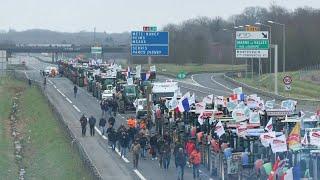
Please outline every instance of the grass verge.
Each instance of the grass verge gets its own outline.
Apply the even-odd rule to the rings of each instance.
[[[59,123],[55,118],[45,98],[36,87],[31,88],[26,86],[26,84],[20,81],[6,79],[1,85],[11,91],[18,88],[23,89],[23,92],[20,98],[18,120],[18,128],[21,131],[23,139],[22,143],[24,148],[24,152],[23,163],[26,167],[26,179],[92,179],[89,174],[88,170],[83,167],[79,154],[71,147],[71,144],[62,129],[60,129]],[[8,151],[9,154],[13,154],[13,151]],[[19,176],[15,172],[14,177]],[[6,179],[2,175],[0,179]],[[11,158],[9,163],[13,162]],[[16,178],[8,178],[11,179],[18,179]],[[0,166],[7,168],[6,166]]]
[[[302,98],[309,99],[313,99],[320,100],[320,85],[310,82],[312,81],[300,80],[300,76],[298,71],[292,71],[294,72],[279,73],[278,76],[278,88],[279,94],[288,97]],[[274,92],[274,75],[272,74],[261,75],[260,81],[258,78],[236,78],[236,80],[240,80],[239,81],[254,87],[256,87],[267,91]],[[292,77],[291,91],[287,91],[285,90],[285,86],[283,82],[283,78],[286,74]]]
[[[186,64],[182,65],[168,64],[155,64],[157,69],[157,72],[161,72],[163,74],[167,74],[177,76],[178,73],[182,71],[183,71],[189,74],[189,73],[194,74],[194,73],[211,72],[220,72],[233,71],[231,70],[238,71],[245,70],[246,65],[234,65],[232,68],[232,65],[224,64],[205,64],[201,65],[195,64]],[[147,68],[148,66],[149,65],[144,65],[144,68]]]

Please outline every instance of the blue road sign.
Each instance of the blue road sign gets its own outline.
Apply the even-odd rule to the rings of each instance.
[[[167,32],[150,32],[136,31],[132,31],[131,34],[131,40],[132,38],[131,44],[134,45],[138,44],[151,45],[168,45],[169,43],[169,33]]]
[[[168,46],[158,45],[132,45],[131,48],[131,55],[134,56],[167,56],[169,55],[169,51]]]

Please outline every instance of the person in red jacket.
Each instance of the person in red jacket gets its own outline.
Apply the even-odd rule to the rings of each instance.
[[[186,142],[185,149],[187,154],[187,158],[190,158],[191,153],[192,153],[195,148],[195,143],[190,139]],[[190,161],[187,161],[188,165],[188,167],[192,167],[191,166],[189,162]]]
[[[197,148],[195,148],[192,152],[190,156],[190,162],[192,163],[193,167],[193,177],[194,179],[198,179],[199,177],[199,169],[201,161],[201,154]]]

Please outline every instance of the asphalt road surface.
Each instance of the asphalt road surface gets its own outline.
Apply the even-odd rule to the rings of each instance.
[[[68,78],[58,77],[55,78],[48,78],[48,84],[46,88],[46,92],[53,103],[66,121],[88,154],[88,155],[92,160],[98,171],[104,179],[152,179],[150,180],[176,179],[177,177],[176,169],[174,163],[174,158],[172,157],[169,169],[167,172],[159,167],[158,161],[153,161],[149,158],[145,160],[140,159],[138,171],[133,168],[131,153],[127,153],[126,158],[120,158],[118,151],[114,152],[107,147],[107,138],[101,135],[100,131],[96,129],[96,137],[88,137],[89,132],[87,128],[87,137],[81,137],[81,130],[79,120],[81,115],[84,114],[87,116],[94,115],[98,120],[101,116],[100,106],[98,100],[89,94],[87,90],[83,88],[79,88],[77,98],[74,98],[73,93],[73,84]],[[47,66],[52,66],[52,65],[40,62],[34,58],[27,58],[27,65],[30,69],[30,71],[26,71],[26,76],[42,83],[43,79],[40,75],[40,70],[43,70]],[[122,115],[117,115],[116,120],[116,127],[122,123],[126,124],[126,119],[133,114],[126,114]],[[185,179],[192,179],[192,168],[185,168]],[[202,179],[209,179],[208,172],[202,169],[201,173],[202,175]]]

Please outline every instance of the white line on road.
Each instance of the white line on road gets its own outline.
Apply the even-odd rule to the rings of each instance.
[[[223,87],[231,91],[232,91],[234,90],[220,83],[215,80],[214,80],[213,76],[214,77],[212,74],[211,79],[214,83],[218,84]]]
[[[58,89],[56,90],[64,97],[66,97],[65,94],[64,94]]]
[[[132,170],[136,173],[141,180],[146,180],[146,178],[136,169]]]
[[[120,157],[127,163],[131,162],[125,157]],[[121,154],[118,148],[115,148],[116,153],[120,156],[121,156]]]
[[[68,98],[66,96],[66,100],[71,104],[72,104],[72,101]]]
[[[191,75],[191,79],[196,85],[202,87],[206,87],[200,84],[194,80],[193,75]]]
[[[77,106],[73,105],[73,106],[78,112],[82,112],[80,110]]]
[[[99,135],[101,135],[103,139],[107,140],[107,137],[106,136],[102,135],[101,131],[95,126],[95,129]]]
[[[53,83],[49,78],[48,81],[50,84],[54,84]]]
[[[58,88],[54,85],[53,86],[54,88]]]

